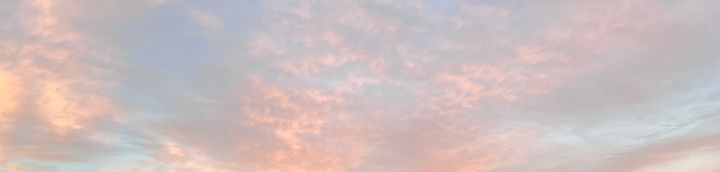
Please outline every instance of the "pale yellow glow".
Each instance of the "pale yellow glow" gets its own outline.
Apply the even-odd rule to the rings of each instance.
[[[716,172],[720,170],[720,150],[711,151],[703,150],[690,153],[686,155],[681,155],[679,158],[666,162],[652,165],[652,166],[641,169],[640,172]]]

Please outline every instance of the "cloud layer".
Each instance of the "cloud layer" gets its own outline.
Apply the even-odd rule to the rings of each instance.
[[[493,1],[452,0],[396,1],[389,0],[247,1],[145,0],[118,1],[12,0],[0,3],[0,169],[11,172],[42,171],[184,171],[213,172],[236,171],[282,172],[340,171],[459,172],[580,171],[717,171],[720,158],[720,113],[720,48],[720,25],[712,19],[720,14],[720,4],[707,0],[656,1],[642,0],[577,1]]]

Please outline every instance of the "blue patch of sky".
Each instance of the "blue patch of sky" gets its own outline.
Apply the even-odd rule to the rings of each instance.
[[[432,9],[439,12],[449,13],[453,13],[457,11],[457,5],[454,1],[446,0],[425,0],[425,3]]]

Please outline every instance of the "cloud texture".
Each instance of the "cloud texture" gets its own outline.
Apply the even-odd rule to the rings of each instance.
[[[389,172],[430,172],[619,171],[624,172],[669,171],[711,172],[720,170],[720,113],[720,24],[713,19],[720,14],[720,3],[710,0],[653,1],[647,0],[568,1],[488,0],[432,0],[404,1],[382,0],[324,0],[302,1],[280,0],[215,1],[185,0],[11,0],[0,2],[0,171],[17,172],[50,171],[127,171],[211,172],[240,171],[277,172]]]

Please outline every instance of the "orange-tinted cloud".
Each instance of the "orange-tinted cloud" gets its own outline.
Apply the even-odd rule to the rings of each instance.
[[[84,144],[88,150],[104,149],[101,143],[94,144],[85,137],[75,134],[93,132],[93,122],[101,116],[108,116],[116,112],[111,100],[104,94],[111,82],[103,78],[107,72],[105,68],[96,66],[91,61],[102,63],[108,62],[108,55],[92,48],[91,41],[80,32],[74,29],[64,14],[58,13],[66,3],[58,1],[43,0],[17,1],[12,21],[1,33],[3,50],[0,65],[0,118],[2,125],[0,148],[4,156],[0,164],[21,171],[44,171],[48,169],[17,162],[23,159],[42,160],[66,160],[81,157],[98,152],[75,152],[75,149]]]
[[[15,113],[20,105],[22,89],[19,82],[20,78],[13,74],[7,71],[0,69],[0,128],[4,128],[9,127],[12,123]]]

